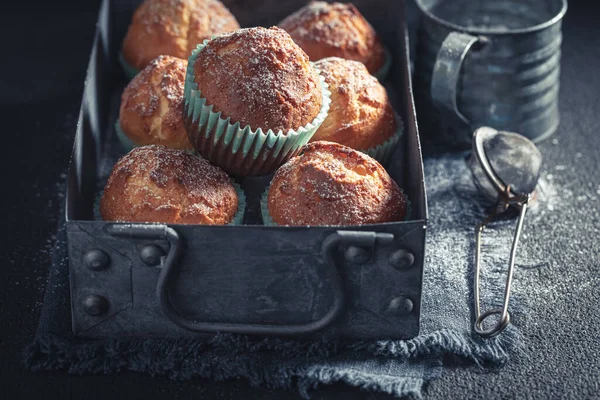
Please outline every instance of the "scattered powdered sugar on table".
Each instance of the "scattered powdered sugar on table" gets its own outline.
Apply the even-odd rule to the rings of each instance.
[[[448,316],[443,326],[460,326],[467,330],[471,329],[474,317],[472,313],[475,239],[475,227],[491,212],[482,196],[478,192],[464,158],[456,155],[445,155],[424,159],[429,212],[429,223],[426,241],[426,252],[423,306],[423,333],[441,328],[439,319],[429,319],[428,308],[441,311],[433,314]],[[502,216],[486,227],[482,237],[482,257],[481,282],[482,310],[498,307],[502,304],[510,251],[517,219],[516,211]],[[519,317],[518,311],[523,307],[527,284],[526,277],[519,273],[520,268],[533,268],[545,265],[544,254],[531,252],[524,246],[520,246],[516,258],[517,271],[514,276],[514,288],[509,309]],[[530,217],[541,218],[560,206],[558,192],[548,177],[544,176],[540,181],[538,198],[530,213],[526,217],[522,240],[526,240],[526,234],[543,234],[531,231],[531,226],[536,222]]]
[[[534,221],[537,221],[549,212],[553,212],[559,208],[561,199],[558,196],[558,192],[552,180],[552,175],[550,175],[550,179],[548,179],[548,174],[544,175],[540,177],[536,190],[536,198],[531,203],[526,216],[533,218]],[[569,195],[573,193],[569,191],[565,191],[562,195],[563,200]]]
[[[12,252],[9,263],[14,264],[27,260],[23,267],[27,269],[27,273],[22,273],[11,275],[21,277],[22,281],[14,281],[15,286],[23,286],[40,293],[45,290],[47,274],[39,272],[46,269],[54,247],[57,243],[56,227],[60,223],[64,210],[64,201],[66,196],[67,174],[68,170],[66,169],[56,176],[56,181],[52,184],[46,184],[36,179],[30,184],[35,191],[35,197],[39,199],[40,203],[36,199],[35,205],[28,210],[28,216],[24,216],[22,223],[27,224],[30,219],[43,219],[47,221],[49,227],[49,233],[40,249],[33,254],[22,255],[23,246],[17,245]],[[73,133],[77,122],[77,114],[67,113],[64,117],[63,123],[57,132],[53,132],[56,138],[53,148],[47,149],[57,155],[63,153],[65,148],[71,149],[73,137],[66,132]],[[34,312],[42,306],[41,297],[38,297],[28,310]],[[64,159],[56,159],[56,162],[64,163]],[[36,206],[41,203],[41,207]]]

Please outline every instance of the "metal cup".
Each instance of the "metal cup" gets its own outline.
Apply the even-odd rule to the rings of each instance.
[[[537,143],[553,134],[559,125],[558,100],[562,33],[561,23],[567,9],[567,0],[414,0],[422,13],[418,37],[415,71],[415,98],[421,131],[430,139],[465,148],[470,146],[473,131],[482,126],[487,126],[500,130],[518,132]]]

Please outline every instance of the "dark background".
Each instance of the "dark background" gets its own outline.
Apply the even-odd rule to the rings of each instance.
[[[244,381],[215,382],[198,379],[192,382],[176,383],[163,378],[125,372],[117,376],[71,376],[65,373],[30,373],[21,364],[22,349],[32,340],[37,325],[57,219],[57,212],[64,195],[59,189],[67,169],[100,0],[82,2],[32,2],[4,5],[0,17],[2,61],[0,65],[0,112],[3,144],[1,201],[4,218],[0,257],[0,391],[2,398],[185,398],[299,398],[294,392],[249,388]],[[474,367],[451,369],[424,391],[428,398],[461,398],[474,397],[497,398],[600,398],[600,320],[597,313],[600,302],[599,262],[600,216],[600,32],[598,7],[572,0],[564,22],[563,65],[560,105],[562,120],[558,134],[540,146],[545,157],[547,169],[563,166],[556,174],[555,184],[569,193],[558,191],[559,205],[546,221],[538,224],[526,242],[549,259],[548,267],[530,273],[517,271],[532,289],[530,311],[524,336],[525,352],[503,369],[488,374]],[[382,395],[365,394],[340,384],[317,391],[314,398],[387,398]]]

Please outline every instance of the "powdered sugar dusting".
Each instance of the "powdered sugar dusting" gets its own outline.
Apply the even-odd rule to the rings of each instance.
[[[241,126],[250,125],[253,130],[259,128],[285,131],[296,129],[311,122],[320,111],[322,99],[318,76],[305,54],[293,42],[287,33],[280,29],[250,28],[223,35],[210,41],[198,55],[194,66],[195,80],[207,102],[235,122],[240,122]]]
[[[315,142],[305,147],[302,154],[292,159],[278,170],[273,179],[269,190],[268,201],[269,212],[275,222],[281,225],[353,225],[403,220],[406,209],[405,199],[402,192],[379,163],[364,154],[331,142]]]
[[[316,62],[315,66],[324,78],[331,92],[332,103],[327,117],[311,140],[325,140],[337,142],[359,150],[365,150],[383,143],[396,133],[397,122],[386,90],[375,77],[370,74],[365,66],[360,62],[334,57],[329,57]]]
[[[188,31],[188,27],[184,26],[186,22],[189,24],[206,29],[202,33],[205,37],[214,34],[219,34],[223,32],[221,29],[228,27],[234,22],[236,26],[230,27],[233,29],[239,28],[235,19],[221,2],[216,0],[145,0],[140,9],[139,15],[136,16],[139,21],[146,26],[147,31],[151,32],[157,28],[163,27],[175,35],[182,36],[185,40],[183,33]]]
[[[153,59],[162,54],[183,58],[187,58],[192,50],[198,44],[212,36],[238,29],[239,25],[236,19],[220,1],[216,0],[146,0],[137,8],[123,45],[123,55],[128,63],[138,69],[142,69]]]
[[[291,33],[293,37],[297,36],[305,40],[324,42],[336,47],[355,46],[359,44],[358,37],[353,28],[352,20],[357,17],[354,6],[350,4],[336,3],[330,4],[323,1],[313,1],[284,19],[280,24],[282,28]]]
[[[120,110],[120,120],[121,128],[128,138],[138,145],[153,144],[163,144],[173,148],[192,149],[183,125],[182,110],[184,98],[184,88],[186,68],[185,60],[174,57],[162,55],[155,59],[131,81],[123,92]]]
[[[316,61],[323,58],[336,56],[363,62],[372,74],[383,65],[384,57],[383,49],[378,36],[372,27],[352,4],[340,3],[328,3],[321,1],[314,1],[284,19],[279,26],[287,31],[292,37],[307,53],[312,61]]]
[[[172,149],[162,146],[151,145],[134,149],[117,162],[106,185],[101,202],[101,211],[103,219],[121,221],[218,224],[230,223],[236,213],[238,204],[236,191],[226,173],[203,159],[184,151]]]

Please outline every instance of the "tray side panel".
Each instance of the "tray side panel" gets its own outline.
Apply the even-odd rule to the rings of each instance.
[[[394,234],[394,241],[361,248],[367,258],[351,257],[358,250],[342,243],[335,250],[335,265],[327,264],[322,251],[324,240],[337,231],[331,228],[290,228],[282,241],[277,231],[259,226],[234,228],[173,226],[184,242],[183,255],[178,262],[178,277],[170,283],[170,301],[180,314],[192,321],[247,324],[296,325],[320,320],[332,307],[333,302],[330,270],[334,267],[343,282],[345,305],[343,313],[334,323],[315,335],[366,338],[408,338],[418,334],[421,293],[423,227],[418,223],[382,226],[377,232]],[[183,330],[172,323],[163,313],[156,292],[157,281],[164,264],[148,265],[141,256],[146,246],[157,246],[166,254],[172,250],[164,240],[110,236],[103,222],[72,222],[68,228],[72,296],[73,326],[76,334],[87,337],[149,336],[193,336],[197,333]],[[107,305],[106,310],[98,315],[89,315],[89,298],[100,296]],[[89,256],[98,251],[104,252],[106,260],[101,268],[90,268]],[[394,262],[397,252],[410,254],[409,258]],[[366,227],[358,227],[353,231],[371,231]],[[267,253],[261,247],[269,247]]]
[[[102,150],[108,130],[108,117],[109,100],[115,85],[114,81],[116,72],[110,44],[115,39],[111,34],[110,11],[113,3],[109,0],[104,0],[101,5],[98,18],[97,29],[93,43],[84,88],[82,102],[69,170],[66,215],[66,220],[88,220],[93,219],[93,215],[91,205],[96,194],[95,183],[98,172],[99,164],[103,154]]]

